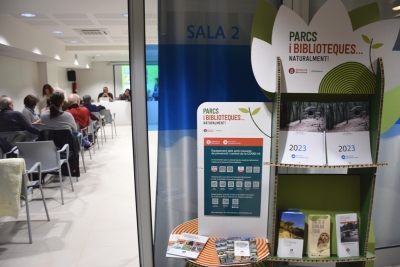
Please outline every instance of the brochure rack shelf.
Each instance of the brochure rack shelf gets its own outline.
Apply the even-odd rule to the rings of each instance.
[[[272,166],[290,168],[304,168],[311,169],[309,168],[324,169],[343,169],[362,168],[366,168],[385,167],[389,165],[387,163],[369,164],[349,165],[342,165],[330,166],[310,165],[302,165],[288,164],[265,162],[264,165],[268,165]]]
[[[321,259],[315,258],[310,258],[306,256],[305,255],[302,259],[284,258],[273,256],[268,257],[267,260],[279,261],[290,262],[301,262],[318,263],[322,263],[343,262],[355,262],[372,261],[376,259],[375,255],[371,253],[368,252],[366,256],[351,257],[345,258],[340,258],[336,255],[332,255],[331,257],[327,258],[319,258]]]
[[[280,58],[277,58],[277,88],[274,98],[274,105],[272,117],[271,162],[264,162],[264,165],[271,165],[270,197],[269,230],[271,255],[265,260],[270,262],[271,266],[279,266],[281,262],[303,262],[326,263],[336,262],[336,266],[373,266],[374,254],[374,237],[371,222],[373,198],[377,167],[385,167],[387,163],[378,163],[378,157],[384,83],[384,71],[382,59],[377,59],[376,86],[373,94],[298,94],[282,93],[283,77]],[[369,107],[369,133],[372,164],[343,165],[337,166],[282,164],[278,160],[281,116],[281,100],[290,101],[307,101],[332,102],[368,101]],[[278,211],[289,209],[298,210],[307,215],[312,214],[331,214],[331,254],[331,258],[309,258],[305,256],[301,258],[285,258],[277,257],[277,250],[279,227]],[[335,214],[356,213],[359,221],[358,237],[360,249],[360,256],[356,257],[342,258],[337,257],[335,222]],[[307,237],[304,242],[303,255],[307,255]],[[319,174],[307,174],[305,169],[313,169],[312,173],[321,173]],[[332,174],[320,174],[329,172],[331,168]],[[344,170],[337,174],[340,169]]]

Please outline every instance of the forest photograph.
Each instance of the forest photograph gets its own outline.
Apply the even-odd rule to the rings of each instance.
[[[369,102],[338,102],[336,103],[327,103],[326,112],[326,126],[327,132],[350,132],[369,131]]]
[[[285,131],[292,131],[315,132],[323,132],[325,129],[325,116],[324,107],[325,103],[317,102],[308,102],[286,101],[281,101],[280,130]]]

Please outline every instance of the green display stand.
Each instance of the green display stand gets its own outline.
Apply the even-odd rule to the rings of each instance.
[[[335,263],[339,267],[350,266],[365,266],[372,267],[375,259],[375,239],[371,222],[373,198],[377,167],[384,166],[388,164],[378,164],[378,159],[384,83],[384,71],[382,59],[377,60],[378,67],[374,92],[366,94],[282,94],[281,89],[283,76],[280,58],[277,58],[277,88],[274,98],[271,147],[271,163],[265,163],[271,165],[269,229],[268,237],[269,237],[271,255],[266,259],[270,266],[279,266],[281,262]],[[286,164],[279,164],[278,159],[279,146],[280,112],[281,101],[291,101],[301,101],[338,102],[368,101],[370,106],[370,139],[372,164],[348,166],[306,166]],[[331,258],[310,258],[306,257],[307,238],[305,238],[303,253],[303,258],[281,258],[277,256],[277,247],[279,228],[278,211],[289,209],[297,209],[307,215],[312,214],[331,214]],[[359,237],[360,253],[359,257],[337,258],[335,214],[356,213],[359,219]],[[341,168],[347,170],[347,174],[280,174],[280,167],[293,168],[317,168],[321,169],[332,168]]]

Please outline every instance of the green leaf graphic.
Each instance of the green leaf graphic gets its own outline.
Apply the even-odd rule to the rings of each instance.
[[[260,108],[256,108],[252,113],[253,116],[257,114],[260,110],[262,108],[258,107]]]
[[[362,36],[363,39],[366,43],[370,44],[371,41],[370,40],[367,36],[363,35]]]
[[[376,49],[384,45],[383,43],[377,43],[371,46],[373,47],[371,48]]]
[[[244,113],[249,113],[249,110],[245,108],[239,108],[240,111]]]

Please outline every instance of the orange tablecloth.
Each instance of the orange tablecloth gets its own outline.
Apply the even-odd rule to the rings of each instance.
[[[216,238],[210,237],[202,252],[200,254],[196,260],[186,259],[187,261],[200,266],[223,266],[227,267],[230,264],[220,264],[218,257],[216,248],[214,242]],[[173,230],[172,234],[181,234],[183,233],[198,234],[198,219],[194,219],[178,226]],[[258,262],[263,259],[269,255],[269,251],[268,246],[266,239],[257,239],[256,243],[258,252]],[[247,263],[243,264],[235,264],[235,266],[242,265],[250,265],[255,263]]]

